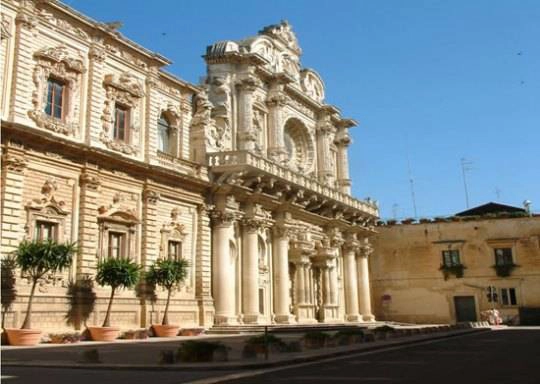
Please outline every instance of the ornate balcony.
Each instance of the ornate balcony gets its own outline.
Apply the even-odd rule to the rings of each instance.
[[[226,183],[244,187],[269,194],[283,200],[298,204],[311,212],[335,218],[342,218],[355,221],[354,218],[373,219],[378,217],[378,207],[374,202],[358,200],[333,188],[323,184],[318,180],[284,167],[270,160],[246,151],[229,151],[207,154],[207,159],[214,181],[220,184]]]

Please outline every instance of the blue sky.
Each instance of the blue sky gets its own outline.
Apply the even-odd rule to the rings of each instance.
[[[408,217],[414,215],[408,172],[408,158],[414,183],[418,216],[434,216],[454,213],[466,208],[460,159],[465,158],[473,164],[467,173],[470,207],[492,200],[519,206],[524,199],[531,199],[535,212],[540,210],[540,1],[534,0],[372,1],[319,1],[295,0],[261,1],[127,0],[68,0],[67,4],[99,21],[121,20],[124,24],[121,32],[145,47],[160,52],[174,62],[167,70],[196,84],[206,71],[202,56],[207,45],[219,40],[243,38],[254,34],[264,26],[286,19],[292,24],[303,50],[302,65],[318,71],[326,82],[326,102],[339,106],[344,115],[360,122],[359,127],[353,128],[354,143],[350,154],[353,195],[363,198],[369,196],[379,201],[382,217]]]

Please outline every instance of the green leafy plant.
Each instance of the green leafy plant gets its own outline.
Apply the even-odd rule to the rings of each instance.
[[[189,264],[187,260],[183,259],[176,260],[170,259],[159,259],[151,266],[145,277],[148,283],[164,287],[167,291],[167,298],[162,323],[162,325],[168,325],[168,313],[171,294],[174,288],[178,287],[183,282],[187,276]]]
[[[139,280],[141,267],[133,261],[127,258],[107,258],[99,262],[97,267],[96,282],[102,286],[111,286],[111,292],[105,318],[102,327],[110,327],[110,317],[113,300],[116,290],[120,288],[131,288],[135,286]]]
[[[331,337],[330,334],[318,331],[312,331],[304,334],[303,339],[306,348],[321,348],[325,346]]]
[[[94,309],[96,298],[96,294],[94,291],[94,285],[93,280],[87,276],[76,281],[71,281],[68,286],[68,290],[67,294],[69,301],[69,309],[66,315],[66,320],[69,325],[74,325],[76,329],[80,329],[81,324],[86,326],[86,322],[92,313]]]
[[[31,280],[31,289],[27,307],[26,315],[21,328],[26,329],[31,329],[31,321],[32,303],[36,286],[39,280],[49,273],[54,273],[59,272],[71,265],[73,255],[78,251],[75,243],[58,243],[50,241],[22,241],[14,252],[16,264],[21,268],[21,272]]]
[[[220,342],[196,341],[187,341],[182,343],[177,352],[177,359],[182,362],[206,362],[218,360],[226,361],[228,357],[228,350],[230,349]]]
[[[466,267],[462,264],[458,264],[450,265],[442,264],[439,269],[440,270],[442,271],[445,280],[446,280],[451,276],[449,275],[453,275],[457,278],[462,278],[464,273],[464,269],[466,269]]]
[[[16,291],[15,284],[16,280],[15,275],[16,261],[13,255],[11,255],[1,260],[1,296],[2,316],[1,325],[3,329],[5,326],[5,317],[7,313],[10,309],[12,305],[16,298]]]

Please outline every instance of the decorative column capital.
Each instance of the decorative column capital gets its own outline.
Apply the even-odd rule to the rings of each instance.
[[[155,205],[160,199],[160,193],[156,191],[150,189],[146,189],[143,191],[143,195],[144,201],[148,204]]]
[[[101,184],[99,178],[95,175],[90,174],[90,173],[85,172],[80,175],[79,181],[79,185],[82,187],[86,187],[87,189],[94,190],[94,191],[98,189]]]
[[[243,218],[241,222],[242,225],[247,232],[257,232],[261,229],[265,228],[267,225],[264,220],[257,218]]]
[[[27,166],[27,162],[23,155],[18,155],[7,153],[2,156],[2,168],[16,173],[23,173]]]
[[[275,225],[273,228],[274,233],[278,238],[282,238],[285,237],[289,239],[293,234],[294,233],[294,229],[293,228],[286,225],[281,224],[279,225]]]
[[[210,212],[210,216],[212,221],[213,226],[230,226],[236,221],[237,217],[237,216],[234,212],[223,210],[222,210],[215,209]]]
[[[37,27],[39,24],[39,20],[36,15],[31,12],[31,11],[24,9],[23,10],[19,12],[15,18],[16,25],[20,25],[26,28],[36,35],[37,32]]]
[[[364,244],[361,245],[359,255],[361,256],[359,257],[367,258],[372,254],[374,250],[371,244],[366,240],[365,239]]]
[[[107,50],[103,47],[99,45],[95,44],[93,44],[90,48],[88,55],[90,61],[98,62],[99,63],[103,63],[107,57]]]
[[[239,80],[236,85],[241,91],[250,92],[254,92],[259,85],[260,83],[259,79],[253,75],[249,75]]]

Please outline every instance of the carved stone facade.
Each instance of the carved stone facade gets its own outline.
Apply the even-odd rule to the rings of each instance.
[[[2,251],[4,257],[26,238],[78,242],[79,251],[69,272],[45,278],[39,292],[48,292],[35,302],[37,324],[46,331],[72,327],[70,323],[45,319],[63,319],[68,311],[67,283],[92,278],[100,258],[128,256],[146,268],[159,258],[187,258],[190,266],[187,280],[172,296],[169,319],[184,326],[290,323],[332,323],[372,321],[368,270],[369,240],[379,211],[372,201],[360,201],[351,196],[347,152],[353,120],[341,117],[337,108],[324,103],[324,83],[315,71],[301,67],[301,50],[291,26],[286,22],[264,28],[258,35],[238,42],[226,41],[209,46],[205,57],[208,65],[206,82],[197,87],[160,70],[170,61],[128,40],[119,33],[56,2],[7,0],[2,9],[1,71],[7,81],[1,91],[2,141]],[[113,309],[113,317],[122,328],[146,327],[159,319],[166,293],[159,291],[155,302],[139,289],[122,291]],[[13,327],[22,319],[29,292],[27,281],[17,276],[18,299],[8,311]],[[86,324],[97,324],[104,315],[109,289],[96,286],[97,302]]]

